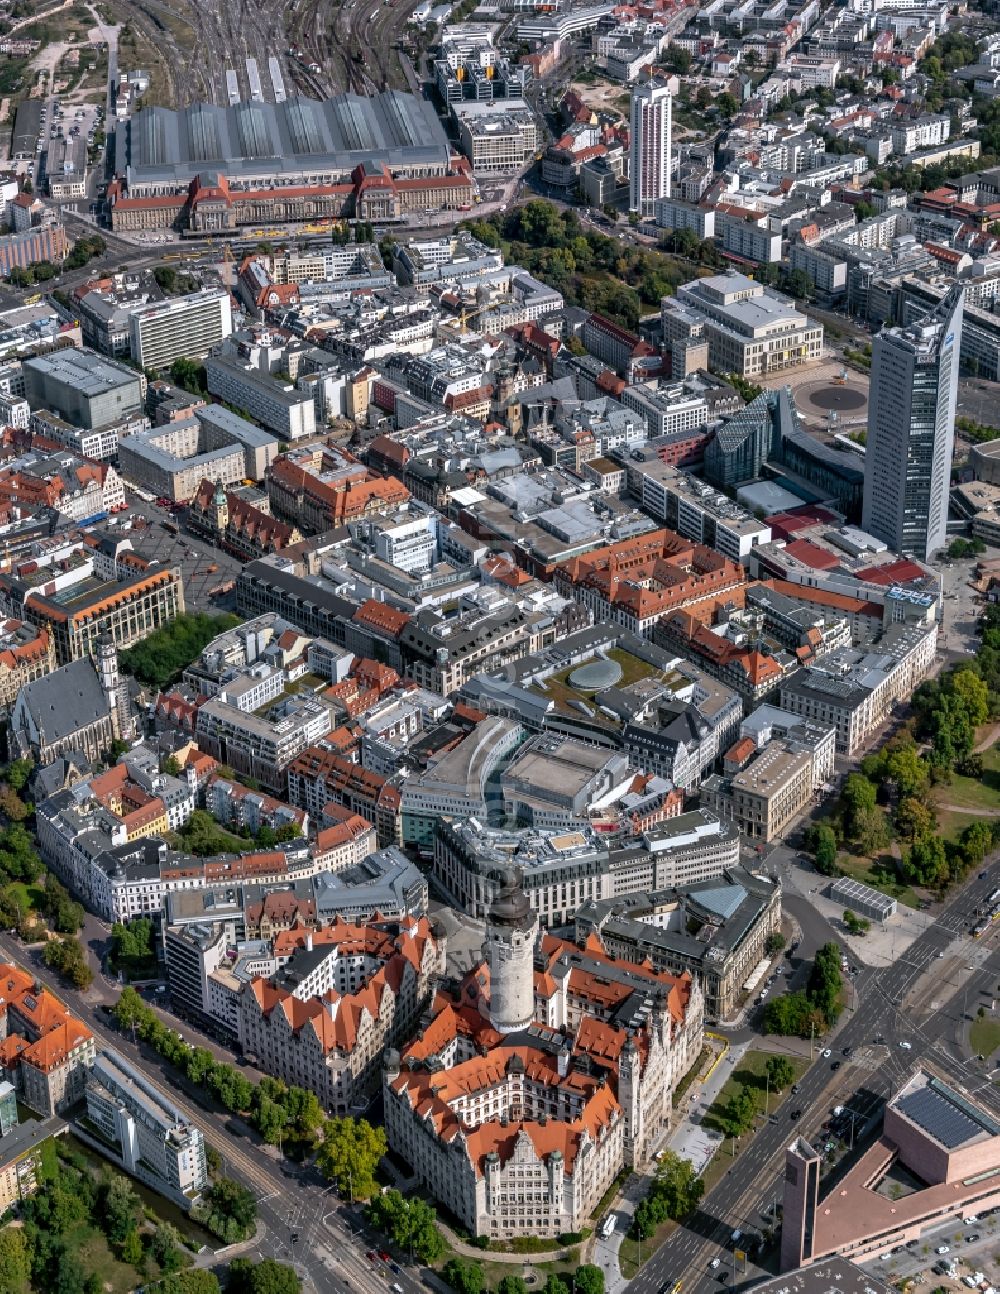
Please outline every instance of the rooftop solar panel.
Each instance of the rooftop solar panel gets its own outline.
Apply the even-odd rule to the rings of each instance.
[[[948,1149],[956,1149],[981,1133],[983,1129],[980,1125],[940,1093],[928,1087],[923,1087],[904,1097],[897,1104],[904,1114]]]

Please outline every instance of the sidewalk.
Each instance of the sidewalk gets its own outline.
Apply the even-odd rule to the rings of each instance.
[[[460,1256],[484,1262],[497,1263],[530,1268],[535,1264],[545,1264],[570,1258],[571,1249],[556,1247],[532,1254],[521,1254],[483,1249],[462,1241],[452,1229],[438,1215],[436,1223],[450,1245]]]
[[[743,1041],[732,1046],[704,1084],[694,1084],[688,1095],[686,1109],[677,1111],[679,1119],[667,1140],[667,1147],[681,1157],[689,1160],[698,1174],[702,1173],[720,1146],[722,1138],[717,1132],[704,1129],[701,1122],[702,1116],[717,1098],[736,1066],[748,1049],[749,1041]]]
[[[691,1161],[697,1173],[701,1173],[720,1146],[721,1138],[701,1127],[701,1116],[717,1098],[733,1069],[747,1050],[749,1043],[745,1041],[728,1047],[719,1062],[715,1064],[704,1082],[695,1081],[680,1108],[675,1111],[677,1122],[667,1134],[661,1146]],[[647,1194],[651,1180],[651,1175],[633,1173],[609,1211],[615,1214],[618,1224],[611,1236],[605,1239],[596,1234],[584,1249],[584,1261],[592,1261],[604,1271],[606,1294],[622,1294],[630,1282],[620,1274],[619,1251],[622,1240],[629,1230],[635,1207]]]

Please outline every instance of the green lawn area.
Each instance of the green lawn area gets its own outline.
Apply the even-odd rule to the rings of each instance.
[[[667,1220],[658,1226],[653,1235],[640,1243],[627,1234],[623,1236],[619,1249],[619,1266],[623,1276],[630,1280],[634,1278],[640,1269],[678,1226],[678,1222]]]
[[[970,1028],[970,1043],[974,1053],[988,1058],[1000,1045],[1000,1022],[987,1017],[980,1019],[975,1019]]]
[[[705,1127],[721,1130],[718,1116],[735,1094],[740,1085],[748,1087],[753,1095],[757,1113],[763,1116],[765,1108],[765,1100],[768,1095],[765,1077],[766,1062],[773,1053],[750,1049],[740,1060],[737,1067],[730,1075],[715,1101],[703,1117],[702,1122]],[[806,1057],[788,1056],[794,1072],[791,1082],[795,1084],[807,1068],[809,1063]],[[774,1113],[779,1103],[787,1096],[787,1092],[778,1098],[774,1092],[769,1093],[769,1112]]]
[[[933,796],[939,802],[972,809],[993,810],[1000,814],[1000,747],[994,746],[983,753],[983,778],[979,779],[953,774],[950,782],[936,787]]]
[[[111,1294],[128,1294],[136,1288],[137,1270],[130,1265],[118,1261],[110,1250],[106,1238],[94,1228],[87,1226],[78,1229],[66,1237],[68,1246],[88,1273],[93,1272],[101,1279],[103,1289]]]
[[[892,870],[893,862],[891,854],[886,854],[875,860],[841,851],[837,857],[837,866],[843,873],[896,899],[899,903],[912,908],[917,908],[920,900],[919,894],[909,886],[901,883],[895,878]]]
[[[571,701],[584,702],[593,710],[592,720],[604,727],[617,730],[620,725],[617,721],[608,717],[593,704],[593,693],[583,692],[568,683],[569,676],[585,662],[580,662],[535,685],[536,689],[554,701],[557,707],[565,713],[585,717]],[[608,658],[618,663],[623,670],[618,685],[624,687],[646,678],[660,677],[662,672],[638,657],[622,649],[612,647],[606,654]]]
[[[938,834],[947,841],[956,841],[964,828],[972,823],[985,820],[981,815],[966,813],[956,810],[938,810]]]
[[[661,673],[656,668],[625,650],[618,648],[613,648],[607,651],[608,658],[616,661],[622,667],[623,673],[619,686],[626,686],[642,679],[656,676]]]
[[[44,898],[44,891],[42,887],[36,884],[29,885],[23,882],[13,882],[9,888],[17,895],[22,904],[31,912],[39,910]]]

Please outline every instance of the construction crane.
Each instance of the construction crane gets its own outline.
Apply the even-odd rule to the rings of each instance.
[[[491,300],[479,303],[474,307],[463,307],[460,316],[460,331],[463,336],[467,333],[469,320],[477,318],[491,310],[497,305],[511,302],[513,298],[510,292],[499,294]]]

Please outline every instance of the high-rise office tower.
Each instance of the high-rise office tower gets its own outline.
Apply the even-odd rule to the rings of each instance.
[[[642,80],[632,91],[630,113],[630,211],[652,216],[657,199],[671,196],[671,175],[672,99],[680,87],[676,77]]]
[[[954,287],[930,313],[906,327],[883,329],[873,343],[862,523],[865,530],[889,544],[896,552],[926,560],[945,545],[963,316],[964,288]]]

